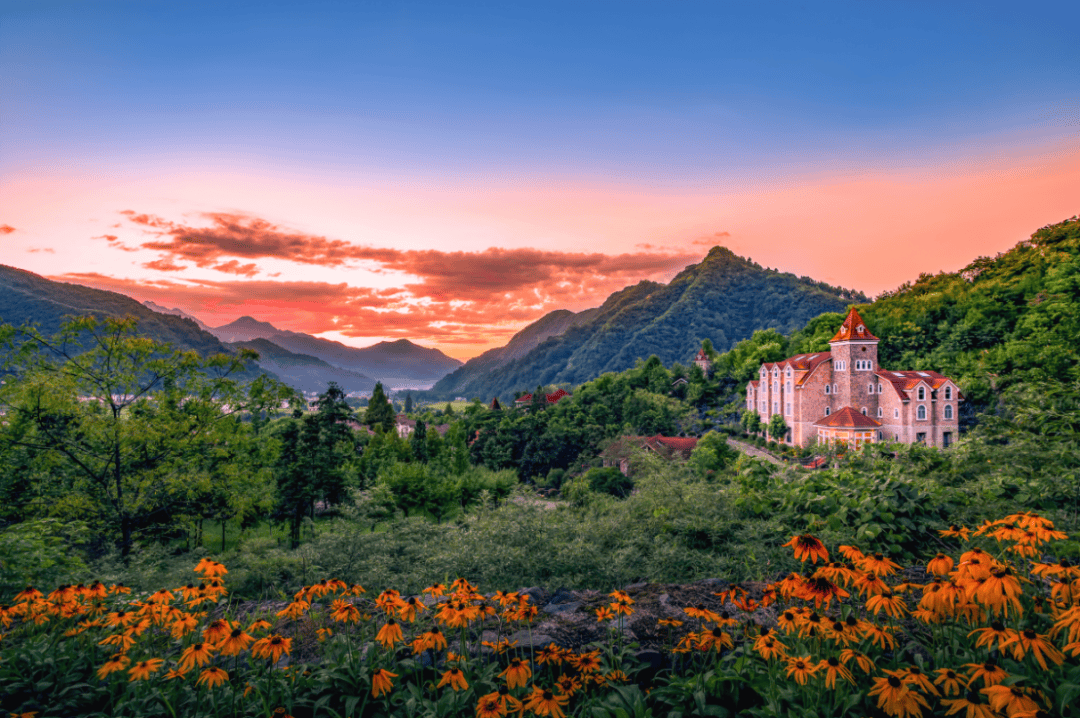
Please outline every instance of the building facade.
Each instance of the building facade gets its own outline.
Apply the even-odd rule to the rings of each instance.
[[[757,377],[747,387],[747,409],[757,412],[762,422],[766,425],[774,414],[781,414],[789,428],[788,436],[775,438],[802,447],[817,442],[844,443],[856,446],[869,442],[923,443],[931,446],[948,447],[958,438],[959,403],[963,398],[955,382],[935,371],[903,371],[882,369],[878,364],[878,338],[873,335],[853,307],[830,343],[830,351],[793,356],[782,361],[762,364]]]

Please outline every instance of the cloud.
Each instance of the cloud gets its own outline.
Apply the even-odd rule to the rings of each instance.
[[[127,252],[136,252],[140,251],[138,247],[132,247],[127,245],[120,241],[117,235],[105,234],[102,235],[91,237],[93,239],[104,239],[114,248]]]
[[[708,236],[698,238],[691,241],[691,245],[712,247],[718,244],[722,244],[721,240],[732,237],[731,233],[727,231],[720,231]]]
[[[6,224],[2,224],[4,225],[0,225],[0,234],[10,234],[16,231],[16,228]]]
[[[26,250],[29,253],[44,253],[55,254],[55,250],[51,248],[30,248]]]
[[[348,338],[400,338],[482,348],[502,343],[525,325],[558,308],[578,310],[600,305],[610,293],[643,279],[666,280],[699,257],[691,254],[637,251],[615,255],[550,251],[528,248],[490,248],[480,251],[405,250],[368,246],[284,228],[263,219],[236,213],[201,214],[202,222],[181,223],[126,209],[122,214],[148,236],[135,247],[126,246],[113,235],[101,236],[113,246],[158,254],[142,267],[172,274],[173,278],[142,282],[89,273],[71,273],[59,278],[183,308],[210,324],[224,324],[246,313],[280,327],[312,334],[332,332]],[[301,264],[346,268],[356,266],[401,277],[398,287],[380,289],[322,282],[282,281],[260,275],[258,261],[271,258]],[[182,272],[193,265],[231,275],[236,279],[185,279]]]

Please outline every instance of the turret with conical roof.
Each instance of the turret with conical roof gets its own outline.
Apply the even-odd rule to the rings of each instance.
[[[838,331],[829,342],[832,356],[834,382],[837,386],[836,395],[832,398],[838,407],[850,406],[859,411],[865,407],[869,413],[876,411],[878,397],[870,392],[870,385],[876,382],[874,374],[878,367],[878,337],[872,334],[856,309],[852,307]]]

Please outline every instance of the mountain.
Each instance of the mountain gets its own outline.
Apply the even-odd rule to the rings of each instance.
[[[191,320],[197,324],[199,328],[205,331],[209,330],[210,327],[197,318],[177,308],[167,308],[148,300],[142,303],[151,310],[161,314],[166,314],[178,316]]]
[[[310,356],[291,352],[263,338],[256,338],[249,341],[233,342],[228,345],[237,348],[249,348],[259,353],[259,365],[275,374],[285,383],[305,393],[320,393],[325,391],[329,382],[336,382],[346,393],[357,392],[371,392],[376,382],[363,374],[333,366],[320,359]]]
[[[50,280],[27,271],[0,264],[0,322],[13,325],[34,324],[46,336],[58,332],[66,316],[92,314],[99,317],[111,316],[116,317],[133,316],[137,319],[139,333],[159,341],[167,342],[179,349],[192,349],[204,356],[231,351],[211,334],[201,329],[193,319],[169,314],[159,313],[131,298],[118,293]],[[252,378],[260,372],[253,368],[241,374],[239,378]]]
[[[212,333],[223,341],[236,342],[266,339],[291,352],[319,359],[333,366],[354,371],[377,379],[390,387],[426,387],[461,365],[460,361],[449,357],[436,349],[421,347],[405,339],[389,342],[382,342],[367,348],[350,347],[338,342],[277,328],[268,323],[258,321],[249,316],[244,316],[229,324],[211,329]]]
[[[438,381],[428,394],[434,400],[457,395],[510,398],[515,391],[530,390],[539,384],[580,384],[605,372],[622,371],[655,353],[664,363],[689,363],[703,339],[710,339],[717,350],[723,352],[758,329],[775,328],[787,334],[821,313],[842,311],[851,301],[866,301],[866,296],[806,278],[767,269],[722,247],[714,247],[701,263],[685,268],[667,285],[646,280],[612,294],[602,305],[575,322],[572,317],[558,317],[568,323],[564,330],[546,337],[525,353],[505,361],[480,361],[490,352],[467,363],[462,368]],[[549,314],[521,334],[543,334],[537,326],[549,319]]]

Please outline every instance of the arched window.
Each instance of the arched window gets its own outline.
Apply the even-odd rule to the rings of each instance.
[[[829,416],[831,413],[831,409],[828,407],[826,407],[825,410],[825,416]]]
[[[872,360],[867,360],[866,365],[866,369],[868,370],[872,370],[873,365]]]
[[[877,393],[882,393],[882,385],[883,384],[879,383],[877,385]]]
[[[875,390],[875,388],[874,384],[870,384],[868,387],[868,393],[873,394]]]
[[[786,375],[789,379],[792,375],[792,371],[790,367],[789,366],[786,370]]]
[[[917,394],[917,400],[921,401],[925,400],[925,387],[919,386]],[[920,417],[923,418],[925,417]]]
[[[944,394],[944,398],[947,400],[951,400],[952,396],[951,387],[947,386],[945,388]]]
[[[894,408],[894,418],[899,418],[899,410],[898,408]]]
[[[792,390],[792,385],[790,381],[788,381],[786,386],[786,390],[789,392],[793,391]]]
[[[944,415],[944,419],[949,420],[953,420],[953,409],[952,405],[945,405],[943,415]]]
[[[877,412],[877,417],[882,419],[883,415],[883,409],[880,407],[878,407]]]
[[[827,384],[826,384],[824,388],[824,393],[827,395],[831,394],[831,386]]]
[[[867,408],[866,407],[862,407],[861,412],[864,416],[866,416],[868,412]]]
[[[926,408],[924,405],[920,405],[917,410],[917,420],[926,420]]]

